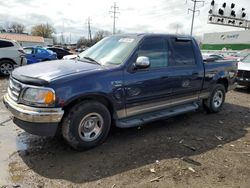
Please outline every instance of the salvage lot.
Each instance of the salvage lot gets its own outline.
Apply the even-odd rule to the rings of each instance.
[[[202,109],[197,112],[190,113],[166,120],[155,122],[139,128],[121,129],[114,128],[104,144],[91,150],[83,152],[77,152],[68,147],[62,139],[44,138],[30,135],[15,127],[9,119],[9,114],[1,102],[0,107],[1,116],[0,137],[1,166],[0,185],[19,185],[23,187],[143,187],[219,187],[249,187],[250,179],[250,90],[239,88],[228,93],[223,110],[217,114],[206,114]],[[6,91],[7,78],[0,78],[1,98]]]

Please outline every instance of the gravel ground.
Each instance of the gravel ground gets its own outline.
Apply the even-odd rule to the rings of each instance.
[[[213,187],[249,187],[250,181],[250,91],[244,88],[239,88],[228,93],[225,104],[221,112],[217,114],[207,114],[202,109],[196,112],[190,113],[166,120],[154,122],[138,128],[122,129],[116,129],[112,130],[106,142],[100,146],[84,152],[77,152],[73,150],[61,139],[48,138],[35,136],[26,133],[18,128],[10,121],[9,114],[1,102],[0,107],[0,121],[5,123],[0,123],[0,170],[0,186],[40,187],[100,187],[104,188],[133,187]],[[7,78],[0,78],[0,93],[1,97],[6,92]]]

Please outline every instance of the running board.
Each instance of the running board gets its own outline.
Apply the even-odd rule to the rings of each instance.
[[[193,104],[180,105],[182,106],[174,107],[172,108],[159,111],[136,116],[131,117],[118,120],[116,120],[116,126],[120,128],[126,128],[138,126],[157,120],[170,118],[171,117],[188,112],[193,111],[194,111],[199,108],[199,105],[195,103],[191,103]]]

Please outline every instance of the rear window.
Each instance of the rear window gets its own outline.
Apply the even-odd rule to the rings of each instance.
[[[191,40],[178,40],[175,38],[174,38],[170,40],[172,51],[172,55],[174,60],[174,64],[177,66],[181,66],[194,65],[196,64],[195,59],[195,57],[192,42]]]
[[[3,48],[10,47],[14,46],[12,42],[6,41],[4,41],[0,40],[0,48]]]

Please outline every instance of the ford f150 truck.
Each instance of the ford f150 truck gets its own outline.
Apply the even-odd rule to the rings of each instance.
[[[107,37],[79,55],[76,60],[57,60],[18,68],[13,71],[9,80],[8,92],[4,97],[4,104],[14,116],[13,120],[15,124],[32,134],[51,136],[60,133],[73,148],[80,150],[91,148],[103,142],[106,138],[112,125],[122,128],[137,126],[156,120],[166,118],[187,112],[196,110],[202,103],[208,112],[214,113],[220,110],[225,99],[225,93],[234,87],[237,70],[236,62],[230,61],[204,62],[197,43],[192,37],[160,34],[126,34]]]

